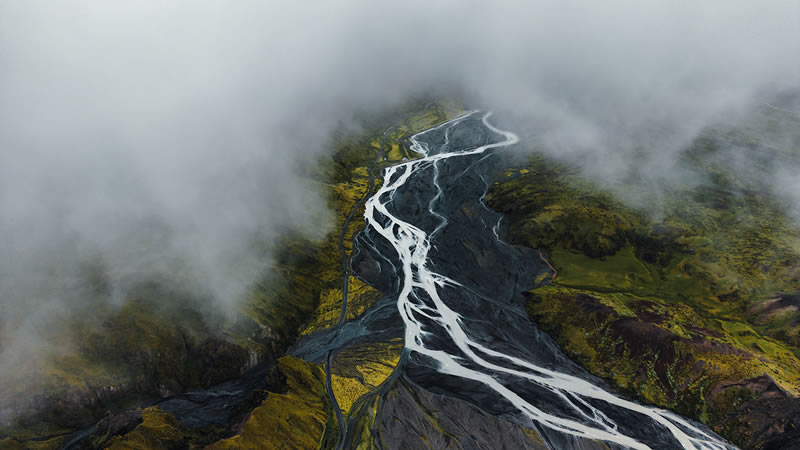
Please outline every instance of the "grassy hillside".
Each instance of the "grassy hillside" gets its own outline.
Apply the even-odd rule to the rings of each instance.
[[[73,430],[94,423],[109,411],[113,413],[191,389],[206,387],[237,376],[252,366],[279,359],[299,336],[336,324],[341,311],[343,276],[339,239],[346,217],[367,191],[370,166],[377,170],[393,161],[413,157],[401,142],[401,138],[440,122],[456,113],[459,108],[419,102],[377,117],[363,118],[363,134],[343,133],[333,137],[334,151],[306,170],[306,175],[317,181],[326,196],[330,213],[327,235],[315,241],[287,232],[280,241],[254,243],[275,261],[235,311],[223,317],[198,308],[203,302],[181,286],[180,280],[155,280],[132,289],[118,308],[103,299],[105,294],[101,267],[88,273],[87,279],[97,284],[98,298],[89,312],[64,318],[65,339],[78,343],[69,350],[44,359],[44,366],[20,369],[14,381],[3,383],[3,397],[12,399],[11,405],[2,405],[15,415],[12,425],[0,429],[0,443],[28,448],[57,448]],[[335,381],[335,389],[347,405],[374,386],[386,371],[383,364],[355,358],[345,350]],[[124,447],[131,439],[148,439],[156,429],[169,429],[184,442],[199,442],[196,433],[172,429],[174,420],[161,410],[135,410],[141,422],[135,434],[112,441]],[[381,296],[378,291],[351,276],[346,319],[358,317]],[[353,235],[363,227],[363,207],[353,212],[354,218],[344,232],[345,251],[351,251]],[[279,362],[281,373],[296,373],[296,363]],[[387,348],[387,361],[396,361],[397,344]],[[96,441],[96,446],[107,446],[112,435]],[[391,127],[385,138],[384,154],[380,144],[386,130]],[[327,397],[314,400],[321,405],[327,403]],[[277,398],[268,395],[265,406]],[[304,411],[315,417],[323,412]],[[286,389],[281,383],[275,390]],[[200,441],[210,439],[206,433]],[[28,370],[37,372],[33,378]]]
[[[800,286],[800,230],[780,201],[751,170],[742,171],[721,162],[733,147],[744,158],[763,159],[771,148],[751,134],[753,129],[710,129],[684,153],[686,167],[693,167],[702,183],[660,191],[656,209],[634,209],[617,200],[615,191],[643,189],[637,185],[615,186],[582,178],[576,169],[534,153],[527,162],[499,174],[486,199],[490,207],[506,214],[510,222],[508,241],[542,250],[558,273],[551,285],[529,292],[529,315],[556,339],[572,358],[622,391],[646,401],[697,418],[740,445],[761,446],[775,436],[796,428],[800,382],[800,315],[795,304]],[[772,148],[772,158],[777,161],[793,155],[777,155]]]

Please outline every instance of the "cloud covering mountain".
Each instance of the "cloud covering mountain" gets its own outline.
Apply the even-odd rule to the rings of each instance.
[[[355,126],[354,113],[384,110],[423,93],[457,92],[471,105],[497,109],[513,117],[521,132],[558,157],[581,162],[589,175],[613,179],[634,173],[671,182],[684,182],[676,167],[678,153],[706,126],[797,89],[800,78],[800,3],[785,1],[757,4],[742,1],[650,2],[615,0],[608,2],[371,2],[362,0],[289,2],[154,2],[114,2],[87,0],[75,3],[8,1],[0,5],[0,324],[2,353],[44,345],[37,338],[57,317],[85,302],[84,267],[100,263],[115,293],[104,301],[120,301],[130,280],[179,271],[196,290],[224,309],[235,303],[253,279],[267,267],[269,255],[252,244],[288,228],[320,234],[326,206],[312,180],[301,175],[301,168],[326,150],[330,133],[339,126]],[[795,161],[775,166],[775,188],[800,211]],[[800,111],[788,101],[779,107]]]

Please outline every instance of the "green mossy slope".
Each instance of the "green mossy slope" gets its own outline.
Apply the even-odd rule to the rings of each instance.
[[[14,399],[10,408],[19,414],[13,426],[0,429],[0,437],[24,445],[40,445],[34,439],[43,436],[64,436],[99,419],[109,411],[120,411],[189,389],[206,387],[237,376],[257,363],[281,357],[299,336],[336,324],[341,310],[343,273],[341,255],[338,244],[342,226],[351,210],[366,193],[369,177],[368,168],[377,163],[376,170],[395,161],[416,156],[400,141],[405,137],[447,119],[460,111],[457,107],[420,101],[382,115],[362,119],[364,126],[359,135],[344,133],[333,136],[333,151],[306,169],[305,175],[317,181],[328,202],[328,233],[316,240],[288,232],[276,242],[255,242],[274,262],[235,310],[224,316],[197,307],[208,302],[182,287],[180,278],[156,280],[136,286],[120,302],[122,306],[112,306],[104,297],[111,295],[103,278],[102,267],[91,267],[86,278],[93,283],[97,298],[87,311],[64,318],[65,342],[70,342],[59,354],[45,359],[44,366],[20,369],[13,382],[3,383],[2,397]],[[380,297],[378,291],[351,276],[346,319],[356,318]],[[363,208],[355,211],[344,237],[344,247],[349,253],[354,235],[363,227]],[[386,136],[386,152],[381,158],[381,138],[388,127],[394,127]]]
[[[558,273],[551,285],[530,292],[529,315],[556,339],[568,354],[594,373],[610,381],[617,388],[644,401],[672,409],[705,422],[735,442],[746,447],[761,446],[780,429],[793,430],[792,411],[800,409],[796,402],[784,414],[770,415],[770,397],[791,403],[800,393],[799,315],[792,296],[800,290],[800,229],[787,215],[782,204],[747,172],[742,173],[718,163],[722,150],[731,146],[731,133],[710,129],[685,152],[685,161],[702,181],[695,186],[661,190],[656,210],[634,209],[617,200],[613,193],[642,187],[589,181],[569,166],[535,153],[527,162],[500,173],[487,198],[488,205],[509,218],[508,241],[542,250]],[[764,148],[754,143],[750,151],[759,156]],[[733,133],[738,142],[745,138]]]
[[[263,403],[253,410],[237,435],[210,445],[207,449],[241,449],[264,448],[278,449],[303,448],[318,448],[320,444],[326,425],[330,422],[332,413],[325,388],[325,373],[319,366],[288,356],[278,359],[277,368],[285,378],[285,391],[269,393]]]

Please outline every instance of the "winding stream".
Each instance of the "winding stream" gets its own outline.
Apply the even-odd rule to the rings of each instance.
[[[518,143],[517,135],[494,127],[489,121],[491,113],[472,112],[411,137],[411,149],[424,156],[385,168],[382,187],[365,203],[366,230],[360,235],[360,246],[382,253],[371,260],[380,267],[358,274],[366,279],[392,274],[397,281],[391,290],[405,328],[405,375],[423,387],[469,400],[495,415],[505,414],[540,431],[552,448],[578,447],[580,439],[600,440],[615,448],[658,448],[727,449],[732,447],[705,427],[665,410],[636,403],[614,394],[601,382],[564,357],[553,341],[528,321],[518,293],[535,271],[550,272],[552,268],[540,252],[529,255],[501,241],[501,218],[483,205],[490,178],[476,169],[497,150]]]

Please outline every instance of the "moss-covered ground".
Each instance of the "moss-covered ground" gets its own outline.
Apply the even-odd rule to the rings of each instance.
[[[766,129],[786,127],[785,118],[766,117],[758,126],[708,130],[685,151],[683,163],[692,170],[698,183],[656,191],[652,208],[638,208],[620,200],[617,193],[638,188],[636,180],[612,183],[586,179],[573,167],[537,154],[499,174],[486,199],[489,206],[507,215],[510,242],[538,249],[557,272],[550,284],[529,293],[528,314],[560,343],[569,355],[625,393],[699,419],[740,445],[751,447],[764,443],[754,402],[766,396],[796,398],[800,390],[800,231],[765,180],[729,163],[732,146],[752,167],[765,169],[781,158],[798,158],[761,139]],[[363,226],[359,201],[367,194],[371,170],[414,156],[403,139],[459,113],[457,106],[419,104],[379,117],[364,119],[363,133],[335,135],[333,153],[306,170],[325,193],[331,213],[329,232],[318,240],[288,233],[278,242],[261,243],[275,261],[234,312],[225,318],[197,309],[198,299],[174,280],[145,283],[131,290],[118,308],[100,300],[89,313],[69,318],[69,349],[36,368],[36,378],[21,371],[14,383],[3,383],[18,410],[38,410],[11,429],[0,430],[0,448],[58,449],[71,432],[107,414],[190,389],[207,386],[234,377],[257,362],[275,359],[275,372],[282,381],[270,387],[265,399],[242,423],[226,429],[203,432],[185,429],[170,415],[154,407],[136,411],[135,428],[103,437],[96,444],[118,448],[195,448],[210,443],[219,448],[311,448],[334,446],[338,431],[325,388],[324,367],[283,355],[298,337],[337,325],[341,313],[344,278],[349,280],[346,320],[357,318],[381,297],[379,291],[343,271],[339,240],[347,216],[353,212],[342,241],[346,254],[352,250],[353,237]],[[362,446],[370,447],[380,398],[368,395],[388,380],[402,352],[402,340],[342,348],[332,363],[332,388],[341,409],[355,419],[354,433],[363,433]],[[96,277],[98,297],[104,295],[103,277]]]
[[[325,160],[315,169],[319,174],[316,179],[329,180],[325,188],[329,194],[329,207],[333,214],[333,229],[323,240],[312,243],[314,272],[312,278],[305,278],[292,267],[286,274],[305,285],[313,286],[313,294],[302,297],[313,300],[305,321],[297,329],[300,336],[335,326],[341,314],[344,276],[339,242],[340,234],[346,255],[351,254],[354,236],[364,227],[362,199],[369,195],[368,191],[370,171],[377,175],[380,168],[401,160],[418,156],[408,149],[404,139],[412,134],[442,122],[462,112],[456,105],[440,105],[429,105],[381,120],[373,133],[368,133],[355,137],[340,137],[330,160]],[[403,345],[402,339],[392,341],[362,344],[340,349],[333,360],[331,379],[332,389],[341,410],[346,415],[356,401],[380,386],[392,373],[400,357]],[[326,410],[324,426],[321,430],[308,419],[308,426],[301,430],[286,428],[286,432],[299,433],[308,442],[292,440],[289,434],[280,437],[285,440],[270,440],[256,433],[246,424],[239,434],[223,443],[240,449],[257,442],[271,442],[278,448],[289,445],[297,448],[334,447],[338,436],[338,430],[328,402],[323,378],[321,391],[315,389],[313,397],[317,399],[322,394]],[[348,274],[348,286],[346,320],[356,319],[382,296],[379,292],[356,277]],[[257,419],[261,435],[279,425],[271,417],[275,405],[269,406],[271,394],[260,408],[255,410],[248,424]],[[255,316],[270,311],[271,317],[296,313],[296,306],[280,303],[280,310],[273,312],[268,310],[252,311]],[[311,410],[315,419],[322,419],[318,403],[306,403],[299,408],[304,414]],[[352,212],[354,216],[342,233],[346,219]],[[376,175],[373,189],[378,189],[381,179]],[[268,302],[258,302],[262,304],[274,305]]]
[[[188,433],[177,421],[173,416],[155,407],[144,409],[141,416],[142,422],[135,427],[130,433],[113,437],[107,448],[117,450],[159,448],[185,448],[188,442]]]
[[[332,378],[333,391],[342,410],[346,415],[358,399],[377,388],[392,374],[400,359],[403,347],[402,339],[396,339],[389,342],[363,344],[352,346],[337,354],[334,363]]]
[[[241,449],[264,448],[284,449],[295,448],[318,448],[332,412],[325,389],[325,375],[321,367],[286,355],[278,361],[277,368],[286,377],[285,392],[271,392],[261,405],[254,409],[238,433],[233,437],[217,442],[206,448],[213,449]]]
[[[701,420],[743,446],[753,446],[757,431],[746,424],[731,426],[741,406],[761,395],[762,382],[748,384],[748,380],[769,380],[791,398],[800,394],[800,321],[794,295],[800,290],[800,230],[779,201],[750,170],[737,170],[719,163],[734,145],[740,157],[762,158],[765,146],[744,130],[715,129],[706,131],[684,154],[684,161],[699,183],[659,189],[651,208],[632,207],[619,200],[618,192],[647,189],[632,182],[628,185],[584,178],[575,168],[537,153],[499,174],[486,199],[490,207],[506,214],[509,221],[508,241],[542,250],[558,274],[549,285],[530,292],[529,315],[556,339],[570,356],[617,388],[644,401],[669,408]]]
[[[330,214],[327,234],[317,240],[289,232],[276,242],[255,243],[274,261],[236,310],[224,316],[197,307],[205,302],[181,287],[181,280],[154,280],[132,289],[117,307],[102,299],[109,294],[99,267],[90,274],[99,297],[90,310],[64,318],[65,340],[71,344],[28,372],[21,370],[15,382],[4,384],[3,398],[14,398],[13,410],[23,413],[14,427],[0,429],[3,445],[20,445],[26,448],[55,448],[74,430],[92,423],[109,411],[118,411],[190,389],[206,387],[234,377],[258,362],[280,358],[299,336],[335,325],[341,313],[344,274],[339,239],[346,217],[367,193],[371,167],[376,172],[376,186],[380,184],[379,168],[400,160],[415,157],[402,139],[462,112],[456,105],[420,101],[382,115],[359,118],[363,125],[359,133],[343,132],[333,136],[333,151],[306,169],[305,175],[315,180],[327,199]],[[394,343],[391,354],[376,364],[373,360],[352,361],[356,376],[340,362],[344,375],[336,375],[335,387],[345,400],[378,384],[388,365],[397,361]],[[378,291],[350,275],[346,319],[355,319],[381,297]],[[157,419],[171,425],[168,413],[146,409],[136,435],[126,434],[126,440],[113,441],[120,447],[154,436],[158,429],[152,422]],[[355,234],[363,227],[361,206],[344,232],[343,246],[349,254]],[[308,438],[317,432],[318,403],[297,404],[298,409],[308,408]],[[266,404],[281,398],[269,396]],[[241,432],[252,434],[245,425]],[[306,375],[301,383],[311,382]],[[188,442],[197,437],[181,438]]]

